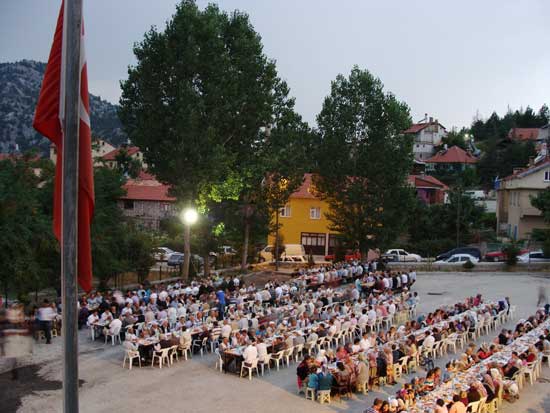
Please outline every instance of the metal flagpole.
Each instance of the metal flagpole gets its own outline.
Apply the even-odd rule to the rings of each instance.
[[[82,19],[82,0],[65,0],[64,9],[65,52],[64,57],[65,72],[64,89],[65,93],[63,151],[62,232],[62,269],[63,337],[64,346],[63,351],[63,412],[68,413],[77,413],[79,409],[78,400],[78,340],[77,317],[77,255],[78,247],[77,243],[78,231],[77,221],[78,217],[78,162],[79,140],[80,67],[80,58]]]

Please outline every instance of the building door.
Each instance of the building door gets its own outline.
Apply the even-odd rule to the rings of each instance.
[[[325,253],[326,235],[323,233],[307,233],[303,232],[301,235],[301,242],[305,249],[306,254],[319,255],[324,255]]]

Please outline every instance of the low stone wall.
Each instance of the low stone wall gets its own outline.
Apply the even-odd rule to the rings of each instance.
[[[462,264],[455,265],[445,264],[437,264],[429,262],[419,262],[404,263],[392,262],[386,264],[388,268],[398,271],[408,270],[412,268],[417,271],[428,272],[455,272],[459,271],[464,272],[520,272],[550,272],[550,263],[546,262],[521,263],[511,266],[503,262],[479,262],[471,269],[464,269]]]

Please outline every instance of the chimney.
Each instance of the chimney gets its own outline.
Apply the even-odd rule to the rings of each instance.
[[[429,117],[429,123],[433,123],[433,117]]]
[[[448,149],[448,144],[444,144],[444,150],[447,151]]]
[[[535,157],[531,156],[530,158],[529,156],[529,161],[528,166],[530,167],[534,165],[535,163]]]

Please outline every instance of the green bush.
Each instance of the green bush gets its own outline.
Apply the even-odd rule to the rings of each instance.
[[[515,265],[517,262],[517,258],[520,252],[520,249],[517,244],[513,243],[504,248],[503,251],[506,255],[507,258],[506,263],[509,265]]]

